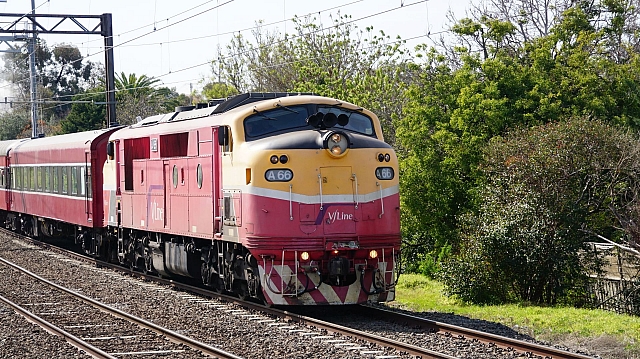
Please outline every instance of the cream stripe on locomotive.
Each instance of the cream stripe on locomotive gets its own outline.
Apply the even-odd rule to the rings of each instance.
[[[265,197],[302,203],[307,204],[330,203],[340,203],[351,202],[364,203],[388,197],[399,193],[399,189],[398,184],[387,188],[384,188],[380,191],[373,192],[365,194],[359,194],[356,196],[352,194],[336,195],[306,195],[295,193],[295,186],[292,187],[292,192],[288,192],[253,186],[245,186],[239,189],[244,193],[252,194]]]

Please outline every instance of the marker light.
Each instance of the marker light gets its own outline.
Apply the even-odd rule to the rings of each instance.
[[[383,162],[385,158],[384,154],[380,153],[379,153],[377,157],[379,162]]]
[[[304,261],[308,261],[310,257],[308,252],[302,252],[300,256],[300,258]]]
[[[279,159],[282,164],[286,164],[288,161],[288,156],[286,155],[281,155]]]
[[[390,160],[390,156],[389,154],[385,154],[384,156],[384,160],[387,162],[391,161]]]
[[[371,250],[369,253],[369,258],[374,259],[378,257],[378,252],[375,250]]]
[[[278,156],[274,155],[273,155],[270,158],[270,162],[273,164],[279,163],[277,162],[279,161]]]

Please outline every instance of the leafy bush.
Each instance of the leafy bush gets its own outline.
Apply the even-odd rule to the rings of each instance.
[[[624,220],[632,215],[640,192],[640,156],[636,136],[594,120],[575,119],[570,121],[515,131],[504,139],[496,139],[486,148],[483,169],[487,179],[485,186],[479,191],[480,205],[478,212],[462,216],[461,249],[457,256],[443,266],[442,278],[448,292],[468,302],[481,303],[496,303],[514,300],[526,302],[551,304],[564,303],[570,304],[578,298],[574,290],[587,280],[587,274],[598,269],[599,261],[586,242],[593,239],[593,233],[615,239],[623,237]]]

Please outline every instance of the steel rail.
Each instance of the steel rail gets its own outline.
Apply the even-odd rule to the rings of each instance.
[[[434,331],[440,334],[449,334],[453,336],[460,336],[469,339],[475,339],[485,343],[492,343],[501,348],[510,348],[521,352],[534,354],[545,358],[562,359],[592,359],[595,357],[582,354],[569,352],[564,350],[511,338],[445,323],[435,321],[411,315],[368,306],[361,306],[361,308],[371,311],[375,317],[392,322]]]
[[[58,327],[38,316],[21,307],[17,304],[2,296],[0,296],[0,300],[6,304],[19,314],[51,333],[61,337],[67,341],[71,345],[98,359],[115,359],[117,358],[90,344]]]
[[[243,358],[227,352],[221,349],[214,347],[165,328],[112,307],[76,292],[70,290],[39,276],[21,267],[0,257],[0,262],[52,287],[77,298],[88,304],[117,317],[121,318],[153,331],[162,335],[175,342],[184,344],[207,355],[219,358],[230,359],[243,359]]]
[[[239,298],[216,292],[208,289],[196,287],[169,279],[165,279],[135,271],[112,263],[108,263],[62,248],[11,232],[12,236],[26,240],[33,244],[50,250],[54,250],[79,260],[90,262],[99,267],[107,268],[130,274],[134,276],[178,289],[211,298],[217,298],[243,307],[247,309],[254,310],[269,314],[279,318],[325,330],[329,332],[348,336],[395,349],[424,359],[457,359],[457,358],[443,353],[439,353],[428,349],[372,334],[305,316],[255,303],[240,300]]]
[[[331,332],[354,337],[367,341],[376,343],[415,355],[423,358],[450,359],[454,357],[390,339],[308,317],[255,303],[240,300],[239,298],[223,294],[210,290],[193,286],[172,280],[144,274],[115,264],[105,262],[68,250],[24,236],[9,231],[13,236],[25,239],[33,244],[56,250],[80,260],[89,261],[99,267],[103,267],[127,273],[148,280],[207,297],[225,300],[246,308],[260,311],[299,323],[317,327]],[[388,310],[363,305],[359,307],[377,311],[375,317],[389,321],[435,331],[441,334],[447,334],[477,340],[484,343],[492,343],[501,348],[510,348],[525,353],[529,353],[552,359],[593,359],[593,356],[570,352],[555,348],[457,326]]]

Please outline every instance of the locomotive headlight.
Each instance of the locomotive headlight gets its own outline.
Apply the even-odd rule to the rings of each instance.
[[[377,156],[379,162],[383,162],[385,158],[384,154],[380,153]]]
[[[391,161],[390,160],[390,156],[389,154],[385,154],[384,156],[384,160],[387,162]]]
[[[378,257],[378,253],[377,250],[371,250],[369,253],[369,257],[370,259],[374,259]]]
[[[349,141],[348,137],[344,133],[338,132],[334,132],[325,137],[324,143],[324,148],[326,148],[332,156],[337,157],[343,156],[346,152],[349,147]]]
[[[308,261],[310,257],[310,256],[308,252],[302,252],[300,256],[301,260],[306,261]]]
[[[273,155],[270,157],[270,161],[273,165],[274,164],[278,163],[279,160],[277,155]]]

